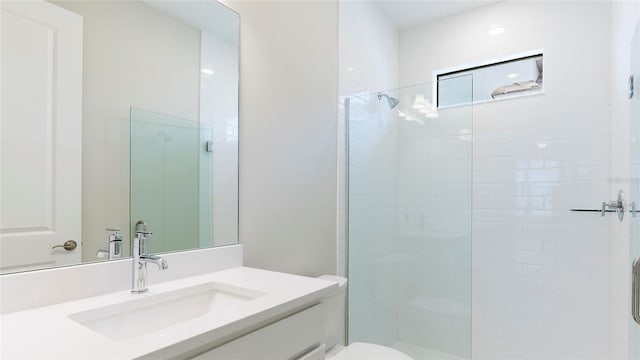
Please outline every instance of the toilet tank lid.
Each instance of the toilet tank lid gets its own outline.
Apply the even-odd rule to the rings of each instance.
[[[338,283],[340,289],[342,289],[346,286],[347,282],[347,279],[343,277],[335,275],[323,275],[318,277],[320,279],[336,282]]]

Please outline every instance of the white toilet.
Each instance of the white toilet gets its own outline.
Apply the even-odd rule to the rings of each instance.
[[[346,326],[345,321],[347,279],[343,277],[328,275],[323,275],[318,278],[339,283],[339,293],[332,297],[327,298],[322,301],[327,312],[325,330],[325,343],[327,351],[326,359],[335,360],[413,360],[412,358],[403,353],[385,346],[368,343],[355,342],[347,346],[343,346]]]

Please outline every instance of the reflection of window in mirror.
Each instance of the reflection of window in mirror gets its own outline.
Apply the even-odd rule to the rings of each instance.
[[[543,57],[542,52],[534,52],[530,54],[521,54],[486,63],[451,68],[434,72],[434,76],[437,81],[436,98],[438,107],[443,107],[471,103],[478,103],[543,93]]]

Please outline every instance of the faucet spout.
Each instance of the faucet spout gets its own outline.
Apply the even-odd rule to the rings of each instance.
[[[157,265],[159,270],[164,270],[168,269],[168,264],[166,260],[161,257],[154,255],[142,255],[141,254],[140,259],[141,262],[150,263]]]

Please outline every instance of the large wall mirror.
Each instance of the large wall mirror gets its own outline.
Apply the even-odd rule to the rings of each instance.
[[[131,237],[137,227],[145,227],[154,234],[148,241],[149,254],[233,244],[238,242],[238,97],[239,15],[213,0],[147,1],[95,1],[36,0],[32,1],[1,1],[1,75],[0,274],[128,257]]]

